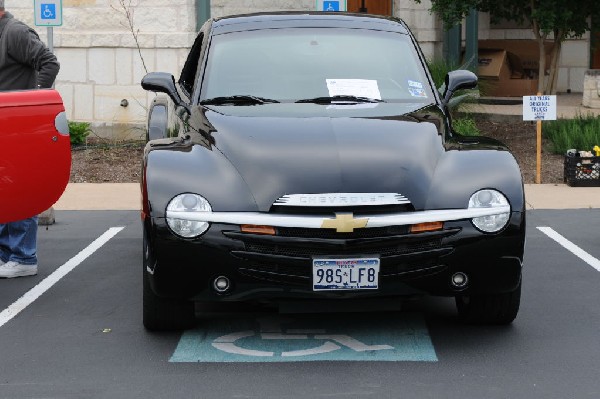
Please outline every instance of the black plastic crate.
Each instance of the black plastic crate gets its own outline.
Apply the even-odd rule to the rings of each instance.
[[[594,186],[600,186],[600,157],[586,157],[570,156],[566,155],[564,161],[564,182],[571,186],[585,186],[589,187]]]

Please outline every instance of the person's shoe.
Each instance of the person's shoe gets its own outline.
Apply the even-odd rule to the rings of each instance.
[[[33,265],[29,265],[21,264],[14,261],[10,261],[5,263],[0,266],[0,278],[10,278],[35,275],[37,274],[37,264]]]

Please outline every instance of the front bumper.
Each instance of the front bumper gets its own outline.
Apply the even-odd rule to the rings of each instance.
[[[176,237],[168,228],[164,218],[147,219],[145,228],[153,261],[147,264],[147,273],[151,287],[158,296],[177,297],[201,301],[236,301],[295,298],[343,298],[427,294],[451,296],[460,292],[472,294],[506,292],[514,289],[520,283],[525,231],[525,213],[513,212],[506,228],[499,234],[483,234],[473,227],[468,219],[446,221],[443,231],[415,234],[409,234],[407,226],[386,226],[375,228],[358,229],[351,233],[325,232],[329,229],[318,229],[322,234],[316,237],[314,228],[283,227],[277,228],[281,235],[270,236],[242,233],[236,225],[213,222],[208,232],[198,239],[188,240]],[[378,256],[381,260],[379,289],[375,291],[312,291],[312,258],[316,256],[337,256],[341,258],[367,256]],[[470,284],[462,292],[450,286],[450,276],[459,271],[468,274]],[[232,289],[225,294],[218,294],[211,286],[217,276],[226,276],[232,283]]]

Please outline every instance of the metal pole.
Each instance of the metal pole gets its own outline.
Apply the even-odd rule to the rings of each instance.
[[[51,52],[54,52],[53,35],[53,27],[47,27],[47,37],[48,47]]]
[[[466,68],[476,73],[478,66],[478,11],[472,8],[466,18],[465,37],[466,42],[465,45],[465,54]]]
[[[197,15],[196,22],[196,31],[199,31],[204,23],[210,18],[211,0],[196,0],[196,11]]]
[[[459,65],[460,61],[461,43],[461,26],[462,25],[458,24],[450,28],[445,31],[444,40],[444,54],[446,63],[453,68],[455,68]]]

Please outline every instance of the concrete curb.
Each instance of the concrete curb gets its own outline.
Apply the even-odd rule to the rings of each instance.
[[[62,196],[54,206],[54,210],[141,210],[141,200],[140,187],[138,183],[104,183],[100,184],[82,183],[70,183]],[[525,192],[527,209],[600,209],[600,187],[572,187],[562,184],[525,184]]]
[[[87,183],[69,183],[65,191],[54,207],[55,210],[141,210],[141,196],[139,183],[103,183],[99,184]]]

